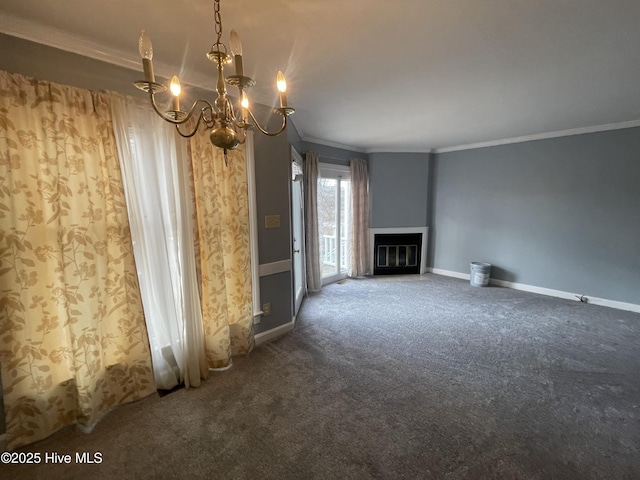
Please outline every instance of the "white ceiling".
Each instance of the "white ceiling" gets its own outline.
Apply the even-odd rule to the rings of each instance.
[[[245,71],[259,82],[250,93],[253,100],[275,105],[275,73],[280,69],[287,73],[289,102],[297,109],[293,120],[304,139],[364,151],[423,151],[602,125],[640,123],[640,0],[395,0],[387,2],[368,0],[220,0],[225,43],[231,28],[236,29],[243,40]],[[136,42],[141,28],[148,31],[153,41],[155,73],[168,77],[178,72],[183,82],[213,90],[215,83],[214,65],[204,57],[214,40],[213,0],[2,0],[0,7],[0,31],[141,71]]]

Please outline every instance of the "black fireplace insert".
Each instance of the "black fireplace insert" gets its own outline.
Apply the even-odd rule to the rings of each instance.
[[[422,238],[422,233],[412,233],[410,234],[376,234],[374,237],[374,275],[413,274],[420,274],[420,269]]]

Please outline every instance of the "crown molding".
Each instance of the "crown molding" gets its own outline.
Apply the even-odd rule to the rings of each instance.
[[[50,26],[44,25],[10,14],[8,15],[0,15],[0,33],[48,47],[64,51],[73,55],[77,55],[131,70],[139,72],[142,77],[142,68],[141,61],[137,53],[137,48],[132,48],[131,52],[124,52],[103,46],[88,38],[72,34]],[[192,88],[201,90],[205,92],[215,92],[212,88],[210,76],[191,71],[187,74],[181,70],[178,74],[183,88]],[[157,78],[170,79],[175,73],[176,68],[163,62],[154,60],[154,70]],[[255,103],[271,108],[259,101],[254,101]]]
[[[407,149],[392,150],[386,149],[366,149],[366,153],[370,154],[383,153],[418,153],[427,154],[436,153],[432,148],[424,149],[412,149]]]
[[[367,150],[360,147],[356,147],[349,145],[319,139],[307,136],[299,131],[298,132],[300,135],[302,140],[305,142],[313,143],[326,146],[359,153],[368,153]]]
[[[141,70],[140,60],[137,56],[124,54],[122,52],[99,45],[90,39],[68,33],[51,26],[41,24],[10,14],[0,15],[0,31],[4,34],[72,53],[133,70]]]
[[[367,154],[378,153],[426,153],[424,154],[434,153],[434,149],[410,149],[412,148],[395,150],[387,149],[371,149],[359,147],[318,139],[304,135],[298,130],[299,135],[303,141],[307,142],[350,151],[354,152]]]
[[[489,147],[540,140],[569,136],[608,131],[638,127],[640,127],[640,119],[630,121],[571,129],[509,138],[498,140],[441,148],[434,149],[433,153],[439,154],[464,150],[475,149]]]
[[[540,140],[585,134],[640,127],[640,120],[629,121],[585,127],[527,135],[483,142],[474,143],[442,148],[416,149],[400,149],[396,150],[386,149],[374,149],[351,146],[305,136],[301,134],[301,139],[304,141],[361,153],[371,154],[376,153],[416,153],[437,154],[512,144]]]
[[[132,48],[132,53],[121,51],[101,45],[88,38],[72,34],[50,26],[44,25],[11,15],[0,16],[0,32],[4,34],[87,58],[135,71],[142,73],[141,61],[137,53],[136,49]],[[194,87],[207,91],[211,91],[210,80],[203,75],[191,73],[190,78],[181,80],[184,86]],[[170,78],[176,69],[162,62],[154,61],[154,69],[157,76],[163,78]]]

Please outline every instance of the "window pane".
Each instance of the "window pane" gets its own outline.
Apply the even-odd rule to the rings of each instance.
[[[318,194],[317,198],[318,208],[318,212],[320,255],[320,260],[323,278],[334,275],[338,272],[337,251],[336,245],[337,239],[337,180],[329,178],[320,178],[318,181]]]
[[[340,236],[340,273],[347,274],[351,256],[350,239],[351,235],[350,228],[351,224],[350,199],[350,181],[348,180],[341,179],[340,184]]]

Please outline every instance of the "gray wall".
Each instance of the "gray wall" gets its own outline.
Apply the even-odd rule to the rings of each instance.
[[[290,148],[286,136],[268,137],[256,132],[254,136],[255,154],[256,189],[258,228],[258,236],[260,263],[265,264],[290,259],[291,236],[290,227],[290,199],[291,159]],[[280,215],[281,227],[277,228],[265,229],[265,215]]]
[[[433,246],[433,267],[469,274],[469,261],[481,261],[493,264],[492,277],[499,279],[626,302],[640,304],[640,127],[440,154],[436,156]]]
[[[298,153],[302,155],[303,149],[303,141],[295,125],[295,114],[293,117],[289,117],[290,122],[287,128],[287,138],[289,143]]]
[[[256,132],[255,137],[255,159],[257,212],[259,259],[261,265],[283,261],[291,258],[291,248],[292,244],[290,214],[291,162],[290,146],[287,136],[268,137]],[[254,327],[257,334],[290,322],[293,316],[293,292],[292,275],[289,271],[260,277],[261,304],[271,303],[271,315],[262,317],[260,323]],[[265,229],[265,215],[280,215],[280,228]],[[277,119],[272,119],[271,129],[275,131]]]
[[[369,158],[370,192],[371,212],[371,227],[376,228],[399,227],[421,227],[428,226],[428,176],[430,153],[370,153]]]
[[[261,322],[255,326],[255,333],[265,332],[292,321],[293,312],[293,288],[292,284],[293,280],[291,271],[288,271],[267,276],[261,277],[260,280],[261,298],[263,303],[267,302],[271,303],[271,314],[261,318]]]

